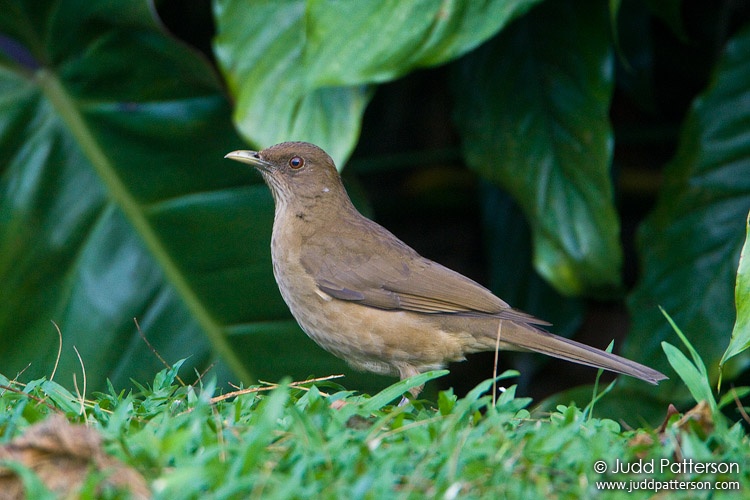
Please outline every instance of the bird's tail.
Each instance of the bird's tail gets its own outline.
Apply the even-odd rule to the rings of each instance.
[[[500,321],[498,333],[502,345],[508,345],[544,354],[576,363],[603,369],[631,376],[653,384],[668,378],[660,372],[620,356],[562,337],[550,333],[530,325],[511,321]],[[486,337],[484,341],[490,341]]]

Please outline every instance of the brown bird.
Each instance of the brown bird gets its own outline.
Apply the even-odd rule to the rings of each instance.
[[[550,333],[540,327],[550,324],[511,307],[475,281],[421,256],[383,227],[361,215],[350,201],[331,157],[317,146],[302,142],[285,142],[260,151],[234,151],[224,157],[252,165],[261,173],[276,200],[271,246],[274,275],[282,296],[299,325],[315,342],[356,369],[405,378],[445,366],[447,362],[464,360],[466,353],[495,350],[498,334],[500,349],[533,351],[574,362],[629,375],[654,384],[667,377],[655,370],[624,358]],[[415,397],[421,390],[420,386],[411,391]]]

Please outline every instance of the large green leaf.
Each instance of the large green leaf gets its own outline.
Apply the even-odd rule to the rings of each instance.
[[[461,133],[466,161],[484,176],[508,190],[530,221],[534,246],[534,267],[561,292],[567,295],[610,292],[620,286],[621,249],[619,243],[619,222],[615,211],[609,170],[612,151],[612,134],[608,116],[613,79],[612,59],[606,3],[589,0],[544,2],[510,26],[498,36],[461,61],[457,67],[456,120]]]
[[[540,0],[500,0],[479,2],[471,0],[414,0],[407,2],[400,0],[368,0],[352,2],[342,2],[334,0],[309,0],[307,4],[305,65],[309,68],[316,85],[355,85],[364,83],[389,81],[420,67],[439,65],[462,55],[493,35],[512,19],[525,12]]]
[[[653,14],[669,26],[673,33],[683,41],[689,40],[685,28],[684,21],[682,12],[683,8],[683,0],[644,0],[644,3]]]
[[[740,261],[737,273],[735,289],[735,304],[737,313],[737,317],[733,329],[729,346],[723,355],[721,360],[720,365],[724,365],[729,359],[750,348],[750,213],[746,222],[746,237],[744,245],[741,252]]]
[[[154,347],[170,362],[187,356],[192,367],[204,367],[218,354],[239,377],[275,377],[280,371],[297,376],[341,370],[341,365],[309,341],[291,320],[273,281],[268,247],[273,213],[272,197],[257,175],[222,159],[225,153],[242,145],[230,122],[230,108],[211,67],[196,53],[165,34],[153,19],[147,1],[93,2],[78,0],[0,0],[0,244],[0,366],[9,375],[33,363],[25,377],[51,373],[57,351],[57,335],[51,321],[58,323],[63,333],[63,351],[56,379],[68,385],[79,366],[72,347],[77,346],[85,365],[89,388],[102,388],[106,376],[117,386],[128,385],[130,377],[143,380],[159,368],[159,363],[139,337],[133,321],[135,316]]]
[[[530,230],[527,224],[522,220],[523,216],[518,207],[506,193],[487,182],[482,191],[483,213],[483,227],[489,261],[490,286],[493,291],[514,307],[521,309],[553,324],[555,333],[568,337],[572,336],[582,323],[584,310],[582,298],[562,296],[537,274],[533,269],[531,259],[532,252]]]
[[[215,53],[236,102],[234,118],[240,131],[247,140],[261,148],[285,140],[303,140],[315,143],[327,150],[341,167],[358,140],[362,115],[371,95],[369,84],[394,79],[416,68],[440,64],[459,56],[488,38],[539,0],[499,0],[478,2],[473,0],[422,0],[405,2],[398,0],[363,0],[343,2],[334,0],[276,0],[250,3],[240,0],[218,0],[214,3],[218,29],[215,45]]]
[[[750,202],[750,142],[747,137],[750,120],[750,30],[745,29],[728,44],[705,93],[696,99],[685,121],[676,155],[665,171],[665,180],[656,208],[639,230],[638,247],[642,257],[642,277],[629,300],[633,321],[632,331],[624,350],[625,355],[670,373],[660,345],[665,340],[674,343],[672,330],[657,307],[661,305],[686,335],[705,361],[713,381],[718,375],[718,362],[728,343],[735,317],[733,302],[735,275],[745,232],[745,222]],[[674,401],[688,396],[678,380],[669,380],[650,390]]]
[[[728,44],[706,91],[695,100],[684,124],[677,153],[666,169],[664,184],[656,208],[639,230],[638,247],[642,257],[642,277],[628,301],[633,320],[632,330],[621,351],[625,356],[663,371],[671,378],[655,387],[627,377],[620,377],[617,387],[598,403],[596,411],[599,416],[629,419],[633,425],[634,402],[637,402],[637,415],[654,424],[663,419],[669,403],[686,406],[692,404],[691,394],[670,366],[662,348],[662,342],[680,345],[672,327],[659,309],[660,304],[693,345],[707,367],[709,375],[714,382],[719,374],[719,359],[727,345],[735,316],[733,308],[733,287],[738,260],[746,229],[746,219],[750,202],[750,143],[747,139],[747,125],[750,121],[750,29],[739,34]],[[555,395],[542,405],[547,408],[561,402],[580,401],[592,390],[586,386]],[[736,359],[735,371],[746,359],[745,352]],[[729,369],[724,378],[736,375]]]

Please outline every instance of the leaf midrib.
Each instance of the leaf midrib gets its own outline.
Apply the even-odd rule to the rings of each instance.
[[[230,347],[225,336],[221,325],[217,323],[196,294],[152,227],[140,205],[131,194],[115,170],[110,160],[90,129],[72,97],[54,73],[46,69],[42,69],[37,72],[36,79],[44,94],[50,102],[105,186],[111,199],[123,213],[163,271],[166,278],[172,285],[207,336],[215,351],[235,374],[248,384],[253,378]]]

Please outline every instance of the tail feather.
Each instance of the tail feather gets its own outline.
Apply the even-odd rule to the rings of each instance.
[[[576,363],[607,370],[631,376],[645,381],[655,385],[660,381],[669,378],[658,371],[625,358],[566,338],[555,335],[526,324],[504,321],[500,321],[499,334],[501,343],[544,354]]]

